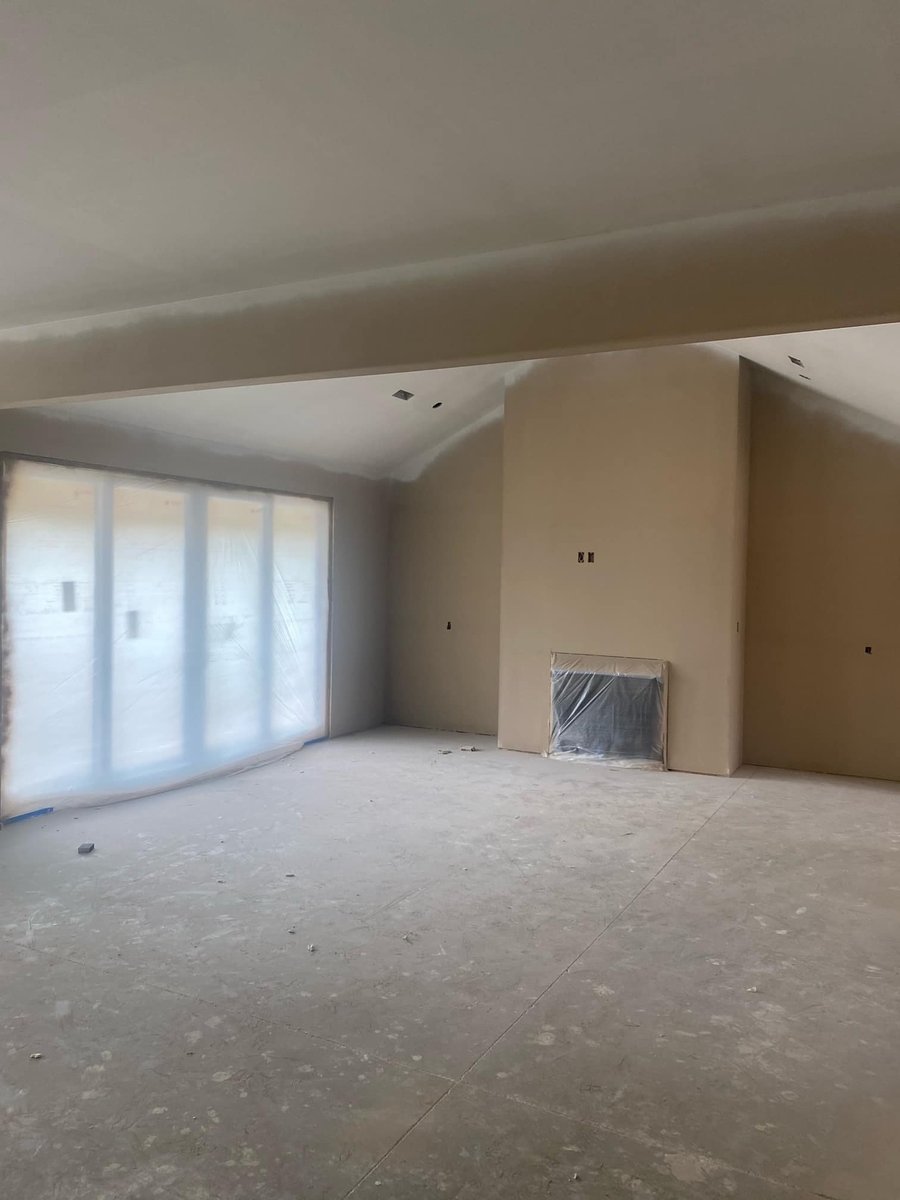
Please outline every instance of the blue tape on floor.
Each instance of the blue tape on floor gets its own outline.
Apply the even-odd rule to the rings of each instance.
[[[15,815],[0,821],[0,825],[5,826],[14,823],[20,822],[35,817],[50,815],[55,810],[51,807],[46,807],[34,811]]]

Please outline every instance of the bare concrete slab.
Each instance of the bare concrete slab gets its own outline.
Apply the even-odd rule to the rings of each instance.
[[[0,832],[0,1179],[16,1200],[220,1200],[367,1197],[600,1197],[604,1200],[774,1199],[896,1200],[900,1166],[900,787],[749,769],[732,779],[610,770],[497,751],[487,739],[386,729],[311,747],[280,764],[165,796],[29,821]],[[97,843],[90,857],[76,854],[85,839]]]

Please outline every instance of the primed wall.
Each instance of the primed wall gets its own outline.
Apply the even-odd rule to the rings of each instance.
[[[898,735],[900,632],[900,434],[894,429],[757,368],[752,374],[752,438],[747,603],[745,758],[749,763],[900,780],[900,739]]]
[[[67,418],[59,419],[21,410],[0,411],[0,451],[44,457],[86,465],[138,471],[333,499],[331,735],[338,736],[380,724],[384,716],[384,681],[386,669],[388,490],[385,484],[286,461],[218,452],[200,443],[165,438]]]
[[[389,716],[399,724],[491,734],[497,731],[499,650],[502,446],[502,420],[478,429],[435,461],[413,482],[394,485],[391,522],[391,591]]]
[[[677,347],[560,359],[538,365],[507,390],[504,442],[501,662],[499,741],[506,748],[540,752],[547,748],[550,655],[553,650],[660,658],[670,660],[669,761],[673,769],[726,774],[740,764],[741,636],[737,629],[742,607],[747,438],[740,363],[703,347]],[[596,563],[577,565],[577,550],[596,551]]]

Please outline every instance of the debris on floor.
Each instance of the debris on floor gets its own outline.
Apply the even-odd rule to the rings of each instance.
[[[295,878],[295,873],[291,872],[292,873],[287,873],[285,874],[285,878]]]
[[[92,853],[95,848],[95,844],[92,842],[83,842],[78,847],[78,854],[85,855]]]
[[[84,815],[108,851],[83,869],[71,862],[66,824],[52,838],[35,823],[0,833],[0,883],[10,928],[0,940],[0,1006],[16,1020],[14,1056],[0,1046],[0,1074],[39,1151],[3,1163],[8,1200],[69,1200],[83,1178],[90,1196],[128,1194],[127,1179],[167,1181],[159,1166],[173,1165],[171,1192],[272,1196],[344,1195],[380,1153],[414,1127],[420,1140],[401,1142],[364,1184],[374,1200],[440,1200],[442,1186],[472,1200],[598,1200],[607,1195],[727,1200],[731,1178],[747,1200],[777,1195],[755,1172],[827,1192],[832,1171],[854,1180],[856,1198],[887,1199],[900,1172],[900,1140],[882,1136],[897,1111],[895,981],[888,978],[896,926],[885,917],[897,880],[889,836],[898,812],[894,787],[764,772],[648,885],[660,865],[736,786],[726,778],[601,773],[483,747],[494,762],[443,777],[427,770],[450,736],[390,730],[311,748],[320,765],[299,798],[289,763],[261,768],[252,792],[216,781],[148,804],[115,805]],[[741,959],[733,932],[744,913],[795,913],[813,890],[854,900],[810,926],[800,955],[774,944],[776,917]],[[217,862],[235,872],[235,895],[220,903],[209,896],[210,829],[235,825]],[[746,1076],[745,1046],[796,1038],[803,1057]],[[617,1088],[616,1119],[640,1138],[595,1134],[562,1113],[602,1116]],[[640,921],[619,919],[573,973],[558,974],[637,893]],[[281,892],[272,875],[289,853],[305,887]],[[721,1012],[722,1036],[683,1038],[677,1030],[703,1030]],[[384,816],[359,822],[359,804],[373,794]],[[477,1059],[469,1092],[444,1091]],[[258,1021],[261,1013],[310,1030],[313,1038]],[[278,942],[278,923],[293,907],[302,923],[280,927],[298,948]],[[29,1058],[49,1029],[52,1062]],[[332,939],[327,955],[309,937],[316,926]],[[243,1183],[222,1180],[231,1153]],[[227,1068],[236,1076],[217,1091],[211,1075]],[[66,965],[68,959],[105,963],[103,972]],[[829,1013],[805,1007],[825,995]],[[828,1124],[850,1136],[820,1138]],[[260,1133],[260,1103],[273,1119]],[[158,841],[170,817],[179,827]],[[321,965],[304,970],[302,951]]]
[[[460,747],[460,750],[464,752],[479,752],[481,748],[473,745],[474,746],[466,746]]]
[[[39,1052],[34,1053],[30,1054],[30,1060],[39,1060],[43,1058],[43,1054]]]
[[[448,755],[452,753],[452,750],[444,749],[439,752],[443,755]]]

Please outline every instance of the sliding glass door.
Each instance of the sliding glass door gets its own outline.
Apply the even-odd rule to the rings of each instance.
[[[183,758],[183,718],[185,499],[183,492],[140,483],[132,485],[111,481],[112,544],[110,614],[110,768],[118,776],[176,763]],[[102,640],[106,631],[100,626],[98,636]]]
[[[93,479],[85,472],[21,466],[7,490],[5,529],[5,641],[3,658],[5,746],[3,760],[4,792],[9,788],[9,800],[55,793],[66,780],[86,782],[92,775],[94,762],[92,697],[94,692],[94,534],[97,498]]]
[[[263,539],[263,513],[270,507],[261,499],[218,495],[209,499],[207,510],[207,599],[205,738],[208,748],[220,751],[247,742],[249,748],[259,743],[263,735],[263,675],[268,673],[269,646],[263,655],[263,630],[271,604],[272,583],[270,570],[260,571]]]
[[[2,816],[81,797],[104,798],[176,782],[326,733],[330,531],[330,507],[327,501],[233,490],[17,460],[6,467],[4,717],[6,740],[2,785]]]

